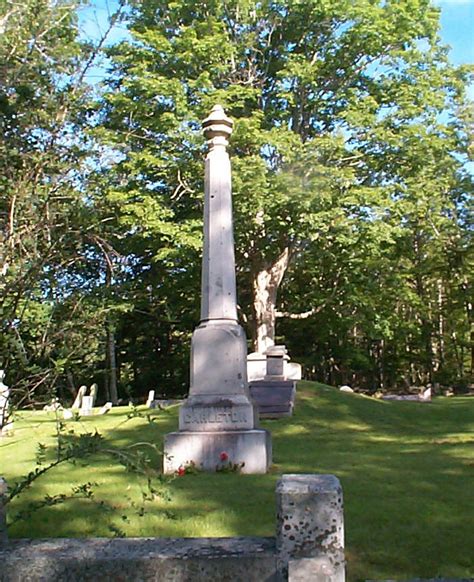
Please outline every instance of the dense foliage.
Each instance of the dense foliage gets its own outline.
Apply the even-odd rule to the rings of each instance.
[[[39,385],[60,390],[97,379],[105,397],[144,395],[149,388],[167,394],[186,392],[189,337],[198,318],[204,143],[199,124],[217,101],[236,122],[231,144],[240,313],[254,349],[262,350],[273,342],[286,343],[294,359],[304,364],[306,375],[333,383],[347,382],[374,390],[431,382],[464,386],[473,378],[473,317],[471,300],[472,226],[468,209],[474,183],[467,169],[472,110],[464,92],[470,79],[468,68],[451,66],[438,34],[439,12],[426,0],[372,2],[368,0],[307,1],[133,1],[123,13],[130,37],[107,49],[111,67],[99,99],[91,100],[81,72],[90,64],[90,48],[78,42],[72,6],[27,0],[28,10],[20,13],[9,2],[1,16],[5,32],[0,49],[8,64],[0,89],[5,137],[0,163],[6,168],[2,206],[2,365],[8,368],[10,383],[37,391]],[[24,37],[14,34],[21,17]]]

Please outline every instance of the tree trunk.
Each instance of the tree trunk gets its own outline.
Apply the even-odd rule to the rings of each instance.
[[[115,336],[112,322],[108,321],[106,323],[106,343],[108,371],[107,378],[107,396],[114,405],[118,405],[117,377],[116,354],[116,349]]]
[[[256,272],[253,277],[252,285],[253,289],[253,348],[255,352],[264,353],[268,347],[274,346],[275,334],[276,310],[277,293],[282,280],[290,261],[290,250],[287,246],[280,255],[269,267]]]
[[[107,395],[113,405],[118,405],[117,375],[116,356],[116,346],[113,321],[108,315],[105,323],[106,327],[106,361],[107,365],[106,376],[106,389]],[[113,266],[110,258],[106,255],[107,259],[106,280],[106,285],[110,288],[113,282]]]

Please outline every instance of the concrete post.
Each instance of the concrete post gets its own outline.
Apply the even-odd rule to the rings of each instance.
[[[6,504],[7,488],[7,484],[4,478],[0,477],[0,545],[8,543],[8,535],[6,517]]]
[[[280,579],[292,582],[345,582],[343,502],[342,489],[339,481],[334,475],[300,475],[290,474],[282,476],[277,485],[276,491],[277,499],[277,567]]]

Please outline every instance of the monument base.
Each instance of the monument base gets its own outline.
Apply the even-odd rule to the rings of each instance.
[[[272,463],[272,451],[271,436],[268,431],[261,429],[252,430],[199,432],[185,431],[169,433],[165,437],[164,449],[163,470],[165,474],[173,473],[193,462],[198,470],[213,471],[227,463],[244,464],[240,472],[247,474],[265,474]],[[228,461],[221,460],[222,453],[226,453]]]

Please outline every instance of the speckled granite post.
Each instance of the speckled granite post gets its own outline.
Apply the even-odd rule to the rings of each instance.
[[[345,582],[343,505],[342,489],[339,481],[334,475],[303,475],[289,474],[282,477],[276,487],[277,505],[277,536],[276,543],[278,558],[278,569],[281,579],[291,582]]]
[[[8,540],[8,536],[6,518],[6,504],[7,484],[4,478],[0,477],[0,545],[6,544]]]
[[[101,582],[109,580],[124,582],[223,582],[230,581],[261,582],[275,582],[276,562],[273,538],[172,538],[153,538],[104,539],[87,539],[11,540],[8,545],[0,549],[0,582]]]

